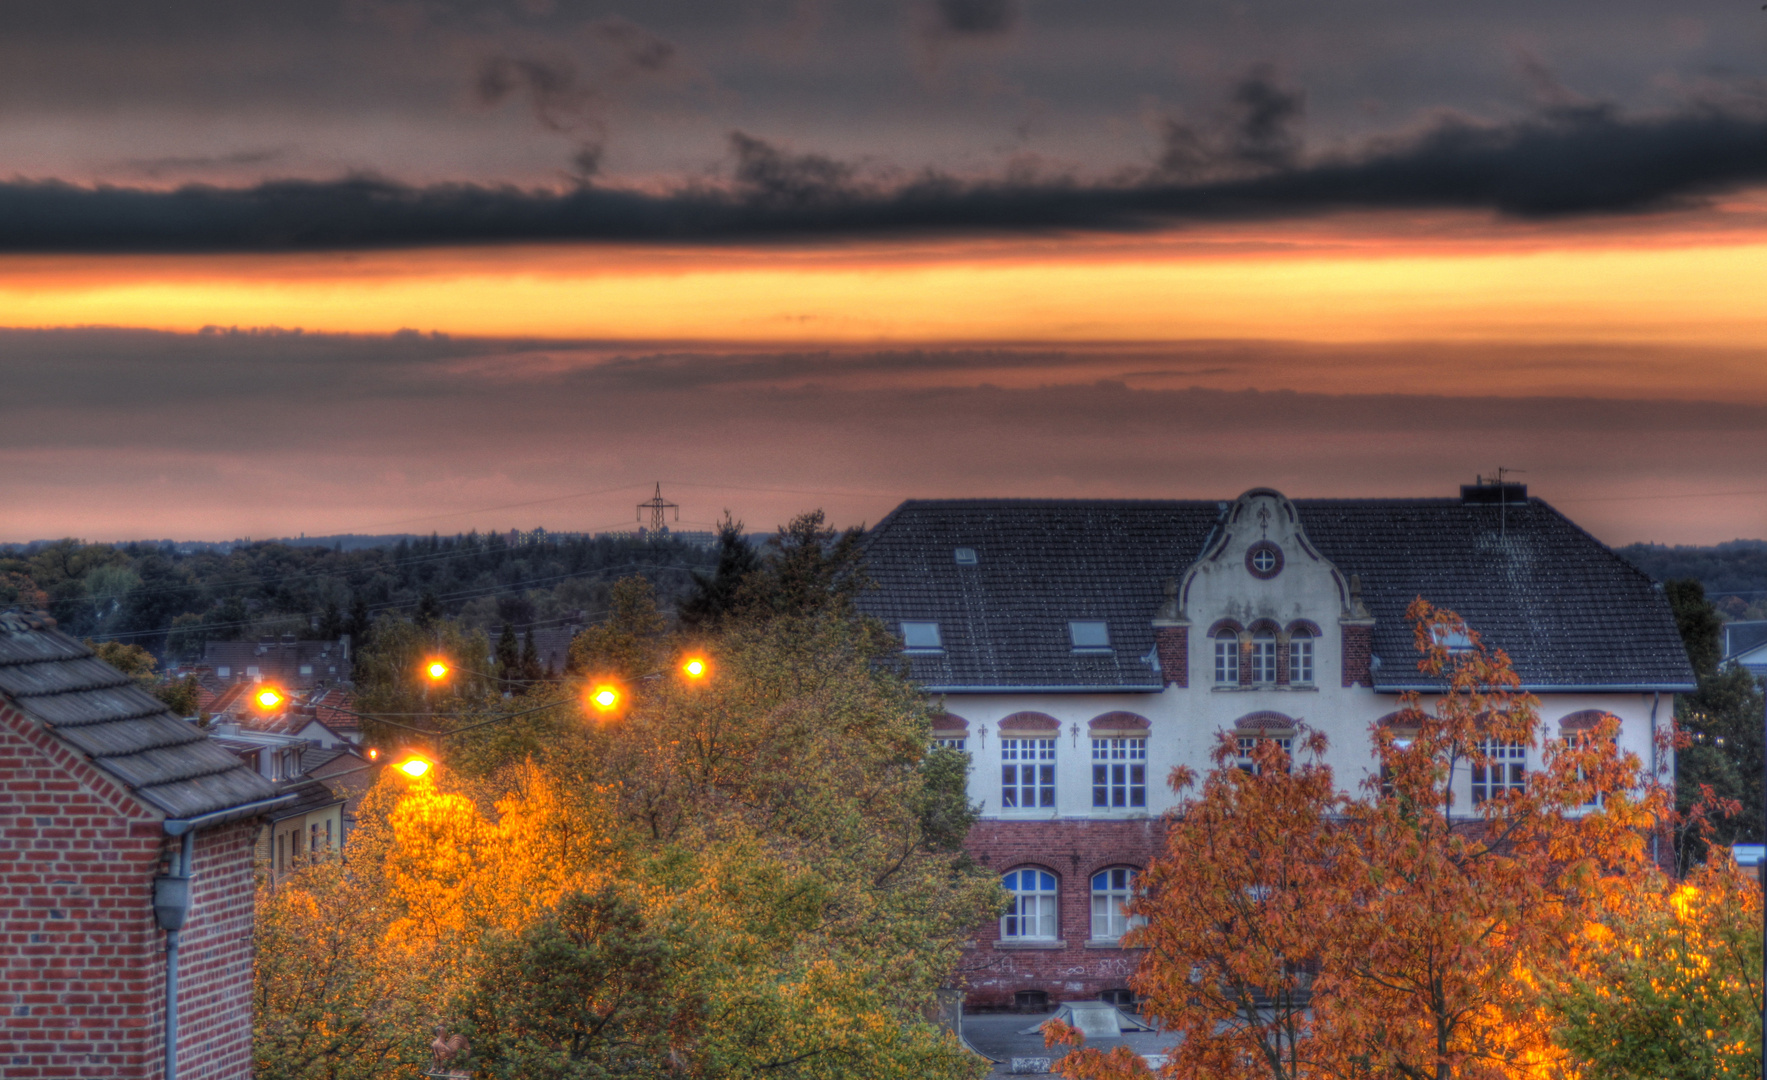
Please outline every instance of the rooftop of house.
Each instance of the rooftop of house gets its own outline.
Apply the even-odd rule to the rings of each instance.
[[[1723,660],[1727,661],[1743,654],[1754,650],[1767,643],[1767,620],[1729,622],[1724,625],[1722,642]]]
[[[280,793],[297,796],[293,801],[276,809],[270,816],[273,822],[281,821],[345,802],[344,798],[316,779],[303,777],[276,785]]]
[[[129,677],[100,660],[79,641],[55,628],[54,621],[46,616],[11,611],[0,613],[0,695],[134,795],[169,818],[191,818],[276,797],[276,787],[194,725],[179,718]]]
[[[912,676],[935,691],[1040,689],[1153,691],[1163,682],[1153,660],[1153,618],[1164,599],[1164,580],[1182,576],[1199,556],[1228,504],[1213,501],[981,500],[906,501],[867,534],[867,568],[879,587],[861,597],[860,608],[892,625],[921,620],[939,623],[943,652],[905,655]],[[1458,612],[1489,644],[1507,649],[1525,685],[1541,689],[1690,690],[1695,680],[1666,600],[1646,577],[1542,500],[1496,504],[1461,499],[1294,500],[1309,542],[1345,575],[1360,575],[1363,599],[1373,616],[1377,690],[1423,684],[1406,609],[1417,596]],[[1103,620],[1109,625],[1109,651],[1078,652],[1069,645],[1069,620]]]

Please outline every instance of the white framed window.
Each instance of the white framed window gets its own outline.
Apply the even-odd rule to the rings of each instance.
[[[1311,685],[1314,681],[1314,639],[1308,630],[1297,630],[1290,636],[1289,649],[1289,681],[1291,685]]]
[[[967,741],[966,737],[937,737],[932,740],[932,745],[937,748],[947,749],[959,752],[967,752],[966,745]]]
[[[1137,809],[1146,807],[1146,739],[1142,737],[1092,738],[1093,807],[1108,809]]]
[[[1277,653],[1277,645],[1274,633],[1267,631],[1261,631],[1254,635],[1252,642],[1251,663],[1251,681],[1256,684],[1265,685],[1276,683]]]
[[[1077,652],[1108,652],[1111,648],[1108,625],[1105,621],[1069,621],[1071,648]]]
[[[1289,734],[1273,734],[1258,732],[1247,733],[1242,732],[1236,735],[1236,743],[1237,751],[1236,766],[1243,771],[1250,773],[1256,772],[1253,752],[1259,740],[1273,741],[1286,753],[1292,756],[1293,748],[1293,736]]]
[[[935,622],[915,621],[904,621],[900,624],[904,643],[904,650],[912,652],[929,652],[942,651],[942,641],[939,624]]]
[[[1471,651],[1472,645],[1470,636],[1464,629],[1456,630],[1443,626],[1437,626],[1432,629],[1432,635],[1436,643],[1444,647],[1451,654],[1459,654]]]
[[[1127,867],[1114,867],[1099,872],[1091,878],[1091,939],[1095,941],[1117,941],[1129,930],[1146,922],[1142,917],[1131,917],[1124,909],[1134,894],[1137,871]]]
[[[1592,809],[1602,806],[1605,800],[1604,793],[1597,789],[1592,791],[1588,799],[1580,805],[1582,809]],[[1570,734],[1563,737],[1563,741],[1566,747],[1571,748],[1576,747],[1581,736],[1577,734]],[[1578,770],[1578,782],[1586,782],[1588,778],[1584,769],[1579,765]]]
[[[1524,790],[1526,781],[1526,747],[1519,743],[1504,743],[1488,739],[1480,742],[1481,749],[1487,759],[1487,765],[1472,765],[1472,803],[1478,805],[1489,799],[1499,797],[1508,792]]]
[[[1056,740],[1052,738],[1002,738],[1002,807],[1007,808],[1051,808],[1055,807],[1055,754]]]
[[[219,665],[216,669],[217,676],[223,678],[227,678],[231,676],[231,668],[227,665]]]
[[[1218,685],[1239,685],[1239,646],[1237,632],[1225,629],[1214,635],[1214,682]]]
[[[1058,936],[1057,901],[1057,883],[1053,874],[1038,869],[1018,869],[1003,875],[1003,886],[1012,896],[1012,903],[1001,922],[1001,937],[1006,940],[1055,940]]]

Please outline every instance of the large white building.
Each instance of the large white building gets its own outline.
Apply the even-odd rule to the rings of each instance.
[[[867,538],[867,563],[878,586],[860,603],[899,632],[909,673],[945,700],[950,718],[935,735],[971,755],[969,797],[983,812],[970,846],[1017,897],[1012,913],[980,934],[965,967],[973,1004],[1036,1006],[1046,1001],[1123,995],[1137,956],[1116,944],[1125,927],[1116,906],[1161,843],[1160,815],[1178,801],[1165,779],[1178,764],[1206,773],[1220,736],[1286,738],[1302,724],[1329,737],[1328,763],[1349,792],[1377,773],[1370,726],[1396,709],[1400,692],[1434,688],[1421,673],[1406,608],[1417,596],[1458,612],[1489,644],[1507,649],[1526,688],[1541,697],[1542,739],[1575,732],[1606,712],[1621,718],[1621,744],[1667,776],[1654,736],[1671,722],[1674,695],[1695,683],[1667,602],[1647,578],[1519,484],[1468,486],[1457,500],[1290,500],[1270,489],[1253,489],[1232,502],[979,500],[911,501],[894,510]],[[1461,807],[1539,765],[1539,745],[1506,750],[1503,767],[1453,777]]]

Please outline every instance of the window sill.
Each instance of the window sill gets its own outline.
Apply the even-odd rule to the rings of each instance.
[[[1037,950],[1048,951],[1065,950],[1068,946],[1064,940],[1033,940],[1017,941],[997,940],[993,946],[996,950]]]
[[[1124,950],[1129,948],[1121,944],[1120,939],[1093,939],[1084,943],[1083,947],[1087,949],[1110,950]]]
[[[1132,819],[1153,816],[1149,809],[1144,807],[1126,808],[1109,808],[1095,807],[1090,810],[1090,817],[1101,819]]]

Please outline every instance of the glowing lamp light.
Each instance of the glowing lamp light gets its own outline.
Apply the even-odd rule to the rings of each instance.
[[[412,778],[421,778],[431,769],[431,763],[420,757],[414,756],[398,763],[394,767]]]
[[[282,694],[272,688],[264,688],[255,695],[255,700],[259,707],[265,710],[273,710],[285,700]]]
[[[433,680],[439,680],[447,676],[450,670],[446,663],[439,661],[432,661],[427,665],[426,670],[427,675]]]
[[[603,712],[611,711],[619,705],[621,698],[620,692],[612,685],[597,685],[590,694],[590,701],[593,706]]]
[[[681,669],[685,676],[693,681],[704,678],[708,672],[708,665],[704,659],[697,657],[691,657],[684,662]]]

